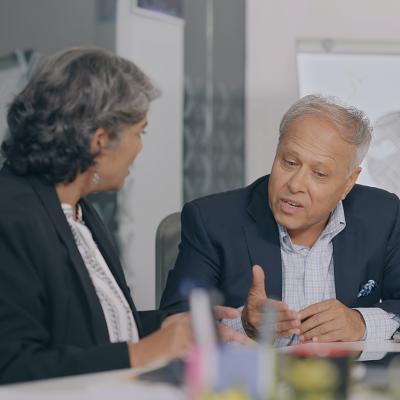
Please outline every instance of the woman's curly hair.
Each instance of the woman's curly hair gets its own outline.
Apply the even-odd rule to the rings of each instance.
[[[41,177],[51,184],[73,181],[77,175],[90,167],[94,162],[96,154],[91,153],[89,146],[91,138],[98,128],[105,128],[112,143],[118,143],[121,126],[134,124],[142,120],[148,111],[150,102],[160,94],[148,78],[134,63],[100,49],[92,48],[73,48],[52,56],[39,67],[25,89],[14,99],[9,108],[7,117],[8,125],[8,134],[1,148],[7,164],[17,175],[35,175]]]

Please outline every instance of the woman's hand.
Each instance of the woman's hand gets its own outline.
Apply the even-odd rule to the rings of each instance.
[[[145,366],[153,362],[164,360],[168,361],[175,358],[182,358],[186,356],[193,343],[191,327],[189,316],[186,315],[168,323],[159,330],[136,343],[132,343],[128,345],[130,362],[131,366],[135,368]]]
[[[254,345],[256,342],[248,337],[236,331],[230,327],[225,325],[220,321],[223,319],[235,319],[240,317],[240,311],[234,308],[221,306],[214,306],[213,308],[214,316],[216,320],[216,326],[218,330],[218,335],[222,342],[227,343],[239,343],[245,345]],[[165,319],[162,324],[162,328],[168,327],[169,325],[186,318],[190,318],[190,312],[182,312],[170,316]]]

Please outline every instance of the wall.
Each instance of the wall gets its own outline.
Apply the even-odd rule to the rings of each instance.
[[[16,48],[33,48],[44,54],[50,54],[63,48],[80,45],[97,45],[112,50],[115,46],[115,26],[113,21],[96,21],[96,0],[0,0],[0,55],[7,53]]]
[[[245,33],[244,0],[185,0],[184,4],[185,20],[185,99],[184,126],[184,173],[183,190],[185,202],[209,194],[228,190],[243,186],[244,180],[244,121],[245,113],[244,104],[245,74],[244,70],[245,62]]]
[[[270,170],[277,141],[279,122],[284,112],[298,97],[298,90],[296,66],[296,39],[321,39],[328,38],[344,40],[379,41],[400,42],[400,26],[399,22],[400,4],[399,0],[338,0],[332,1],[310,0],[247,0],[246,5],[246,83],[247,87],[246,118],[246,181],[250,182]]]
[[[126,273],[137,305],[140,309],[153,308],[155,304],[155,233],[158,223],[168,214],[181,209],[182,201],[182,153],[183,65],[183,24],[168,23],[165,19],[149,18],[143,14],[134,16],[131,12],[131,0],[118,0],[119,13],[118,40],[118,53],[134,60],[150,75],[163,91],[162,97],[154,103],[151,113],[148,134],[144,139],[144,152],[139,158],[123,192],[118,198],[119,208],[117,213],[114,194],[102,194],[96,197],[98,203],[103,204],[102,213],[112,230],[119,229],[120,247]],[[97,12],[101,0],[0,0],[0,54],[6,54],[16,48],[34,48],[44,55],[50,54],[67,47],[82,45],[95,45],[111,50],[116,49],[116,21],[99,19]],[[117,224],[114,217],[120,219]]]
[[[115,50],[115,0],[33,0],[0,0],[0,56],[8,54],[15,49],[34,49],[41,55],[48,55],[68,47],[85,45],[101,47],[113,51]],[[26,68],[12,80],[13,70],[2,70],[0,76],[0,143],[4,137],[6,125],[5,118],[7,106],[16,93],[21,89],[25,83]],[[116,208],[116,193],[103,193],[90,196],[91,200],[101,213],[104,220],[114,235],[117,225],[115,220]]]
[[[180,210],[182,205],[182,133],[183,111],[183,22],[172,22],[167,18],[150,17],[145,13],[132,13],[131,0],[119,0],[117,12],[117,53],[137,63],[152,79],[162,91],[162,96],[152,106],[149,115],[149,123],[144,140],[144,150],[137,160],[131,174],[119,196],[119,208],[120,218],[119,222],[121,249],[125,269],[135,302],[139,309],[149,309],[155,307],[155,235],[158,224],[168,214]]]

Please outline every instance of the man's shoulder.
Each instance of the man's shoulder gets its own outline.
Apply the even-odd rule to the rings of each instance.
[[[266,194],[266,188],[269,176],[264,176],[245,187],[209,195],[193,200],[185,205],[198,207],[203,210],[223,212],[229,212],[233,210],[237,213],[246,210],[247,207],[253,196],[255,196],[260,192],[265,190]],[[267,197],[265,197],[265,201],[267,202]]]
[[[394,218],[396,212],[397,214],[400,204],[400,200],[395,194],[379,188],[356,184],[343,202],[344,209],[347,213],[351,212],[360,216],[367,216],[371,218],[375,217],[380,218],[386,217],[390,218]]]
[[[365,201],[380,202],[390,202],[394,203],[399,201],[399,198],[395,194],[380,188],[374,187],[358,184],[356,184],[349,194],[347,198],[351,201],[362,201],[367,200]]]
[[[203,197],[185,204],[182,211],[182,229],[197,229],[201,226],[206,227],[208,234],[214,238],[219,238],[223,237],[231,239],[242,237],[238,234],[247,223],[254,219],[249,211],[249,205],[256,203],[268,204],[267,191],[267,187],[268,177],[265,176],[260,178],[248,186],[243,188],[228,191]]]

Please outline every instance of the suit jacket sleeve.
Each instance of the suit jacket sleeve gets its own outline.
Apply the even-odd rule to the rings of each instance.
[[[186,203],[182,211],[181,218],[182,232],[178,257],[174,269],[170,270],[165,290],[162,297],[160,308],[171,314],[188,310],[188,304],[185,292],[191,287],[218,288],[220,277],[220,258],[217,249],[208,233],[201,214],[201,210],[196,202]]]
[[[394,222],[387,245],[386,256],[384,267],[382,285],[382,302],[376,305],[379,307],[390,313],[396,314],[400,317],[400,201],[396,198],[396,212],[394,216]]]
[[[43,247],[44,238],[37,234],[36,221],[25,221],[21,215],[27,214],[14,209],[12,213],[2,212],[0,220],[0,370],[0,382],[5,383],[108,370],[129,367],[129,357],[126,343],[106,343],[83,348],[76,346],[54,343],[48,328],[49,309],[54,305],[49,300],[45,287],[46,275],[43,266],[44,262],[42,252],[37,250]]]
[[[162,322],[168,314],[166,312],[159,310],[149,310],[147,311],[139,311],[140,320],[142,325],[143,332],[143,336],[146,336],[154,332],[160,328]]]

